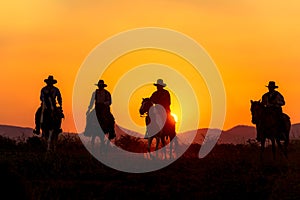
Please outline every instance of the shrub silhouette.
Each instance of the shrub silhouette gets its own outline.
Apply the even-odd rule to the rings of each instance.
[[[146,144],[141,138],[135,137],[128,135],[121,135],[115,142],[116,145],[124,150],[137,153],[142,153],[147,152],[146,145]]]

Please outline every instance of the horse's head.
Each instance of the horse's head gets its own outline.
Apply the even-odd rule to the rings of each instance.
[[[258,101],[256,101],[250,100],[251,104],[251,108],[250,109],[252,117],[252,120],[251,120],[253,124],[257,124],[260,119],[263,109],[263,106],[260,100]]]
[[[148,112],[150,108],[153,104],[151,100],[149,99],[151,98],[143,98],[142,101],[141,106],[139,110],[140,115],[143,115]]]

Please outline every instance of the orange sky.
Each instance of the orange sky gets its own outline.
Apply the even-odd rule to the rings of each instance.
[[[95,1],[64,0],[46,1],[41,0],[0,2],[0,63],[2,71],[0,81],[2,94],[1,105],[0,124],[5,124],[29,127],[34,127],[34,114],[39,104],[39,93],[44,84],[43,80],[51,73],[58,81],[57,85],[60,89],[63,96],[63,106],[66,118],[63,124],[64,131],[72,132],[76,131],[73,120],[72,107],[72,93],[77,73],[84,60],[95,47],[106,39],[123,31],[145,27],[159,27],[171,29],[187,35],[204,47],[217,66],[225,85],[227,107],[224,129],[228,129],[239,124],[252,125],[249,108],[251,99],[259,99],[263,93],[267,91],[266,85],[269,80],[274,80],[279,86],[279,91],[285,96],[286,104],[283,108],[284,112],[290,115],[292,123],[300,123],[299,105],[300,89],[298,85],[300,68],[300,58],[298,54],[300,43],[300,2],[296,0],[285,2],[277,0],[260,1],[256,0],[225,1],[221,0],[199,1],[190,0],[184,1],[140,1]],[[149,53],[155,56],[155,52],[144,51],[131,54],[117,60],[113,64],[121,63],[131,68],[130,63],[139,64],[155,61],[174,66],[181,61],[171,55],[162,53],[149,59]],[[208,94],[203,84],[192,83],[194,89],[204,94],[198,94],[200,99],[199,106],[204,112],[201,116],[200,128],[207,126],[209,122],[209,107]],[[135,123],[141,123],[139,117],[134,118],[134,111],[139,105],[134,101],[130,100],[130,113]],[[112,90],[111,86],[115,80],[106,80],[108,84],[108,90]],[[187,78],[190,72],[186,72]],[[138,92],[132,94],[138,96]],[[117,103],[117,99],[112,102]]]

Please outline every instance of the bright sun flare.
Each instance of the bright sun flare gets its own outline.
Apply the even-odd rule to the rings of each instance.
[[[178,122],[178,118],[176,114],[172,113],[171,114],[174,118],[175,122]]]

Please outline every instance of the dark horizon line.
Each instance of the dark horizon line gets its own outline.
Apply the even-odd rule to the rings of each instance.
[[[255,125],[247,125],[243,124],[240,124],[233,126],[231,128],[224,130],[223,128],[222,130],[218,128],[207,128],[209,127],[204,128],[200,128],[196,129],[196,130],[211,129],[211,130],[216,129],[220,130],[225,132],[237,127],[245,126],[246,127],[254,127],[255,129]],[[0,124],[0,126],[14,127],[17,128],[32,129],[33,131],[33,128],[31,127],[26,127],[17,125],[5,124]],[[296,123],[293,123],[292,126],[295,125],[300,125],[300,122]],[[132,131],[134,131],[120,126],[117,124],[116,125],[120,127],[128,130]],[[64,132],[67,133],[72,133],[79,134],[81,133],[71,132]],[[182,132],[183,133],[185,132],[194,131],[194,130],[189,130]]]

